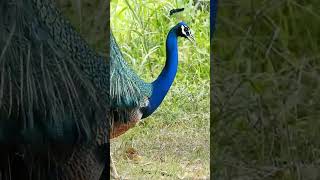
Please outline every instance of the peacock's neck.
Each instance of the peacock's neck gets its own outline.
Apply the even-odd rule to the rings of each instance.
[[[174,28],[168,33],[166,43],[166,62],[164,67],[162,71],[155,81],[153,82],[152,83],[152,94],[149,100],[149,104],[147,108],[145,109],[144,110],[142,119],[143,118],[147,117],[150,115],[157,109],[165,97],[173,82],[177,71],[178,63],[178,58],[177,35]]]

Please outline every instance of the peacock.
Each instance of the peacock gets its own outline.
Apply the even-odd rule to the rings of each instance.
[[[115,127],[121,126],[121,131],[117,130],[112,133],[111,138],[116,137],[126,131],[122,128],[121,124],[126,125],[128,129],[139,120],[150,116],[159,106],[165,97],[173,82],[178,69],[178,37],[185,37],[194,43],[194,38],[189,27],[184,22],[180,22],[169,31],[166,41],[166,59],[165,66],[156,80],[151,83],[147,83],[142,80],[138,76],[133,70],[129,68],[112,34],[110,38],[111,48],[111,93],[112,105],[121,116],[116,118],[123,120],[116,123]],[[118,125],[117,123],[122,123]]]
[[[193,40],[190,29],[185,22],[180,22],[169,31],[166,42],[167,54],[167,61],[159,77],[153,83],[146,83],[127,65],[112,33],[107,33],[109,56],[105,57],[91,48],[87,43],[64,17],[51,0],[2,0],[0,4],[0,145],[0,179],[57,179],[66,180],[70,179],[85,180],[108,179],[109,155],[109,139],[119,136],[141,119],[149,116],[159,107],[170,87],[177,71],[178,59],[177,37],[183,37]]]
[[[178,37],[183,37],[188,39],[192,42],[194,42],[194,38],[188,25],[184,22],[180,22],[173,27],[172,27],[167,36],[166,43],[166,60],[165,65],[160,74],[152,83],[147,83],[140,79],[134,71],[129,68],[112,34],[110,38],[111,50],[111,99],[114,100],[111,104],[117,113],[116,117],[118,121],[115,121],[111,133],[111,138],[114,138],[122,134],[132,127],[141,119],[147,118],[149,116],[158,108],[168,92],[174,80],[178,66]],[[113,177],[118,177],[114,164],[111,159],[111,165]]]

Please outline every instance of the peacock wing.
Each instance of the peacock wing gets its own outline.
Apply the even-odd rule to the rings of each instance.
[[[110,95],[111,99],[111,106],[113,110],[113,119],[115,123],[126,123],[130,121],[136,121],[142,117],[137,115],[139,115],[140,108],[144,107],[148,102],[148,100],[151,95],[152,91],[152,87],[150,83],[145,82],[128,66],[112,33],[110,33],[110,51],[111,61],[110,65],[111,77]]]

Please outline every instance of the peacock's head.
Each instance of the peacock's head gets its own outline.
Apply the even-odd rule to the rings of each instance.
[[[193,35],[192,34],[191,30],[186,23],[182,22],[181,22],[176,25],[177,29],[177,32],[178,36],[184,37],[188,39],[192,42],[196,41],[195,40]]]

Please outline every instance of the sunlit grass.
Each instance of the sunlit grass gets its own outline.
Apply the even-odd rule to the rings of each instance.
[[[165,64],[165,40],[169,29],[182,20],[187,23],[194,32],[196,39],[196,45],[184,39],[179,39],[179,67],[177,76],[173,85],[161,106],[153,115],[119,138],[112,142],[112,151],[119,173],[123,176],[130,179],[152,179],[205,178],[209,178],[209,68],[209,13],[206,8],[202,9],[195,8],[191,1],[184,0],[172,1],[137,0],[133,1],[115,0],[111,2],[111,27],[119,45],[128,63],[142,78],[149,82],[155,79]],[[185,11],[172,17],[169,16],[169,11],[174,8],[184,7]]]

